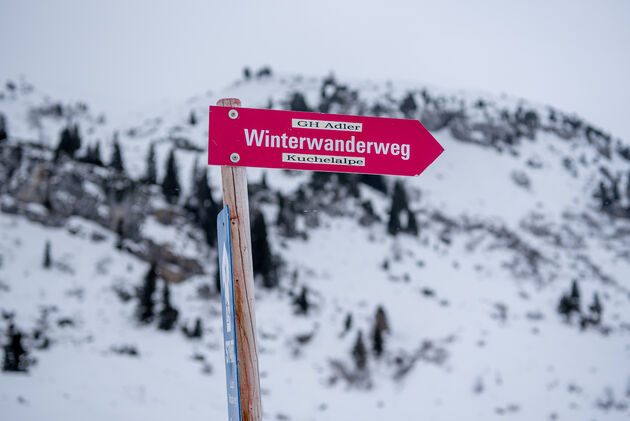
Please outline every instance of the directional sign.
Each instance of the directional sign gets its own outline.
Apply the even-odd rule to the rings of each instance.
[[[224,346],[229,421],[241,421],[238,369],[238,357],[236,335],[233,279],[229,208],[226,206],[217,216],[217,222],[219,265],[221,292],[222,311]]]
[[[223,165],[358,173],[400,175],[418,175],[440,155],[443,149],[431,134],[416,120],[384,118],[257,109],[211,106],[209,121],[209,165]]]

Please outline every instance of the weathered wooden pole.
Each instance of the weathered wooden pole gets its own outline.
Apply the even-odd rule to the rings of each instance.
[[[234,286],[235,313],[238,355],[238,370],[241,412],[241,421],[261,421],[261,405],[254,306],[254,283],[252,259],[249,209],[246,167],[222,166],[221,171],[222,178],[223,204],[229,206]],[[235,98],[225,98],[218,101],[217,105],[236,109],[241,106],[240,100]],[[234,112],[230,117],[237,118],[238,114]],[[232,161],[238,162],[238,155]]]

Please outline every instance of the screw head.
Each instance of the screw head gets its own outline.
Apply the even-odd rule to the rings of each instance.
[[[238,116],[238,111],[234,109],[231,109],[228,114],[231,119],[236,119]]]
[[[230,160],[235,163],[237,163],[240,159],[240,155],[237,153],[232,153],[230,156]]]

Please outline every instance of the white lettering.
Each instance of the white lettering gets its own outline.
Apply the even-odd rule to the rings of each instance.
[[[251,146],[254,141],[258,147],[260,147],[262,143],[263,138],[264,130],[260,133],[260,137],[258,131],[254,129],[252,132],[251,137],[248,129],[243,129],[245,130],[246,142],[248,146]]]
[[[308,150],[317,151],[323,150],[331,152],[345,152],[363,154],[374,154],[399,156],[404,160],[410,160],[410,144],[401,144],[396,142],[382,141],[372,141],[356,140],[355,134],[345,139],[336,139],[326,138],[289,136],[287,133],[277,134],[270,133],[269,130],[249,129],[244,129],[246,145],[250,147],[254,146],[259,147]],[[348,128],[353,125],[347,123],[312,120],[296,120],[295,126],[303,128],[312,125],[321,124],[321,128],[328,126],[335,129],[339,127]],[[345,165],[355,165],[346,163]]]
[[[373,142],[375,150],[375,153],[382,154],[387,154],[390,144],[386,143],[378,142]]]
[[[314,149],[317,150],[321,150],[323,139],[324,138],[316,139],[318,138],[307,139],[308,144],[308,148],[312,150]]]
[[[410,151],[410,145],[408,144],[404,144],[402,145],[401,146],[401,156],[403,160],[407,160],[409,159]]]
[[[355,136],[353,135],[350,140],[346,141],[346,151],[349,152],[354,152],[355,150]]]

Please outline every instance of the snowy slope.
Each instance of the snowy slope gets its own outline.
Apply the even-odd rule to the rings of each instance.
[[[165,110],[150,111],[126,127],[112,127],[82,107],[70,107],[60,115],[46,114],[34,125],[27,116],[54,103],[33,90],[2,91],[0,110],[8,120],[9,139],[1,155],[6,166],[15,144],[23,144],[25,157],[0,193],[0,310],[15,313],[15,323],[26,335],[25,344],[37,362],[25,373],[0,373],[0,409],[12,419],[187,419],[226,419],[226,405],[219,303],[214,284],[216,256],[180,207],[166,205],[157,188],[136,187],[138,200],[130,205],[139,227],[118,251],[113,215],[120,206],[107,200],[106,185],[112,172],[65,160],[63,170],[47,166],[60,131],[70,121],[79,123],[85,145],[99,140],[107,162],[114,133],[118,133],[129,178],[138,179],[145,175],[145,159],[151,142],[156,145],[159,179],[168,153],[175,146],[185,196],[192,192],[190,176],[195,161],[203,168],[207,130],[207,107],[223,96],[239,97],[246,106],[286,109],[299,92],[310,109],[421,119],[446,151],[421,177],[403,180],[419,227],[419,235],[386,233],[394,178],[387,178],[388,194],[359,183],[360,197],[352,197],[334,177],[322,192],[312,190],[309,173],[248,169],[252,207],[266,214],[271,248],[282,262],[279,288],[257,288],[257,312],[264,419],[316,420],[409,418],[414,419],[626,419],[630,413],[630,305],[630,218],[624,213],[630,202],[625,194],[630,166],[623,144],[577,117],[522,100],[402,84],[274,75],[238,81],[222,91],[200,95]],[[154,243],[177,257],[169,265],[186,279],[171,286],[173,304],[179,311],[179,325],[190,325],[198,316],[204,321],[203,339],[188,339],[179,330],[163,332],[135,321],[136,293],[148,268],[147,253]],[[51,183],[69,197],[93,197],[98,215],[72,210],[69,215],[49,210],[19,186],[38,186],[30,173],[40,165],[55,173],[54,179],[84,178],[77,196],[61,182]],[[360,330],[369,347],[377,307],[384,307],[390,328],[382,357],[369,356],[366,373],[356,382],[351,350]],[[556,311],[560,297],[569,291],[574,278],[579,282],[584,312],[597,292],[604,308],[601,324],[581,329],[574,317],[569,323]],[[275,222],[279,210],[278,193],[301,206],[294,218],[300,235],[287,237]],[[597,193],[600,182],[611,189],[616,181],[622,196],[605,210]],[[293,300],[304,285],[308,288],[311,307],[307,315],[296,314]],[[39,351],[31,332],[43,325],[52,345]],[[52,243],[53,268],[41,268],[45,241]],[[368,200],[380,222],[360,223]],[[209,169],[215,200],[220,200],[218,170]],[[402,107],[409,95],[414,98],[415,108]],[[299,191],[306,192],[306,203],[298,203]],[[160,217],[167,211],[176,214],[171,220]],[[349,329],[343,328],[350,313],[353,319]],[[258,185],[264,174],[268,188]]]

